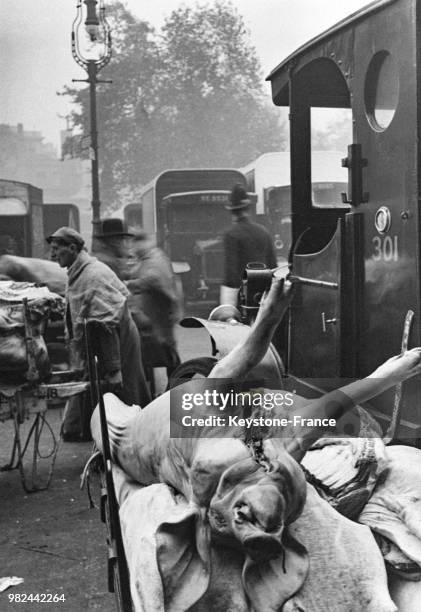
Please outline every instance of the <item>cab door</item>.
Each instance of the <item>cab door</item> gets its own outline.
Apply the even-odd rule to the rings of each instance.
[[[294,255],[292,269],[293,276],[299,279],[290,312],[289,369],[291,373],[302,378],[315,378],[332,379],[340,376],[341,352],[341,280],[342,222],[338,220],[336,230],[330,241],[320,252]]]
[[[329,386],[334,386],[338,378],[344,375],[344,356],[343,337],[348,327],[348,320],[344,317],[342,300],[344,279],[345,229],[345,217],[350,211],[350,204],[342,202],[341,194],[337,193],[332,201],[322,203],[315,198],[313,184],[333,184],[346,181],[347,171],[342,166],[341,160],[346,157],[347,147],[352,139],[351,99],[348,84],[339,66],[333,60],[318,56],[324,49],[314,50],[298,65],[289,82],[291,119],[291,197],[293,258],[292,256],[292,274],[300,278],[291,309],[290,325],[288,370],[294,377],[330,379]],[[344,129],[343,142],[336,144],[336,150],[320,150],[320,139],[315,136],[318,127],[338,116],[343,117]]]

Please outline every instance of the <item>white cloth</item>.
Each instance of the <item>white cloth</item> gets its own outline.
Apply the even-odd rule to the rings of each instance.
[[[313,488],[309,485],[307,502],[303,514],[291,527],[296,537],[307,547],[310,557],[310,572],[301,590],[285,604],[282,612],[396,612],[396,608],[388,594],[386,574],[381,554],[369,529],[343,517],[317,496]],[[120,505],[120,515],[124,543],[130,574],[132,598],[135,612],[164,612],[162,584],[156,561],[156,547],[154,534],[159,524],[189,507],[181,495],[175,496],[166,484],[155,484],[143,488],[138,484],[132,482],[119,468],[113,468],[117,495]],[[239,554],[229,549],[222,550],[212,546],[212,579],[208,592],[189,612],[208,612],[224,610],[235,612],[250,612],[241,583],[242,560]]]
[[[407,446],[387,446],[388,470],[380,479],[370,499],[359,517],[359,521],[392,541],[404,554],[408,558],[416,563],[421,567],[421,450]]]

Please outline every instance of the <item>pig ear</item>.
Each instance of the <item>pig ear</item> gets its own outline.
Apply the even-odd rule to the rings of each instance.
[[[158,528],[155,536],[157,545],[157,562],[163,585],[165,608],[166,612],[180,612],[187,610],[203,596],[208,589],[210,578],[210,531],[197,510],[189,508],[181,514],[161,524]]]
[[[264,561],[255,561],[249,554],[246,558],[243,569],[243,586],[251,602],[253,609],[262,612],[271,612],[282,609],[283,605],[300,589],[306,578],[309,567],[309,562],[306,548],[286,532],[285,530],[283,536],[283,549],[274,558]],[[261,544],[265,547],[265,541]]]

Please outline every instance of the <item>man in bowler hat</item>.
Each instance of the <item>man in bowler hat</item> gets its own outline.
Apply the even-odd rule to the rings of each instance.
[[[109,218],[101,221],[94,238],[95,242],[95,256],[102,262],[109,266],[121,280],[125,280],[128,276],[128,260],[130,243],[134,236],[129,230],[125,222],[118,218]]]
[[[270,234],[264,227],[250,220],[249,209],[251,202],[247,192],[241,184],[235,184],[231,192],[229,204],[225,208],[231,212],[232,218],[232,225],[224,234],[223,238],[224,250],[224,281],[221,287],[220,298],[220,304],[231,304],[237,307],[237,297],[244,270],[248,263],[261,263],[270,268],[276,267],[276,255]]]

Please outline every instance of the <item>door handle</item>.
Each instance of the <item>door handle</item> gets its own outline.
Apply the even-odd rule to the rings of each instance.
[[[333,318],[327,319],[324,311],[321,313],[322,323],[322,327],[323,333],[326,333],[327,331],[327,325],[336,325],[337,321],[337,318]]]

